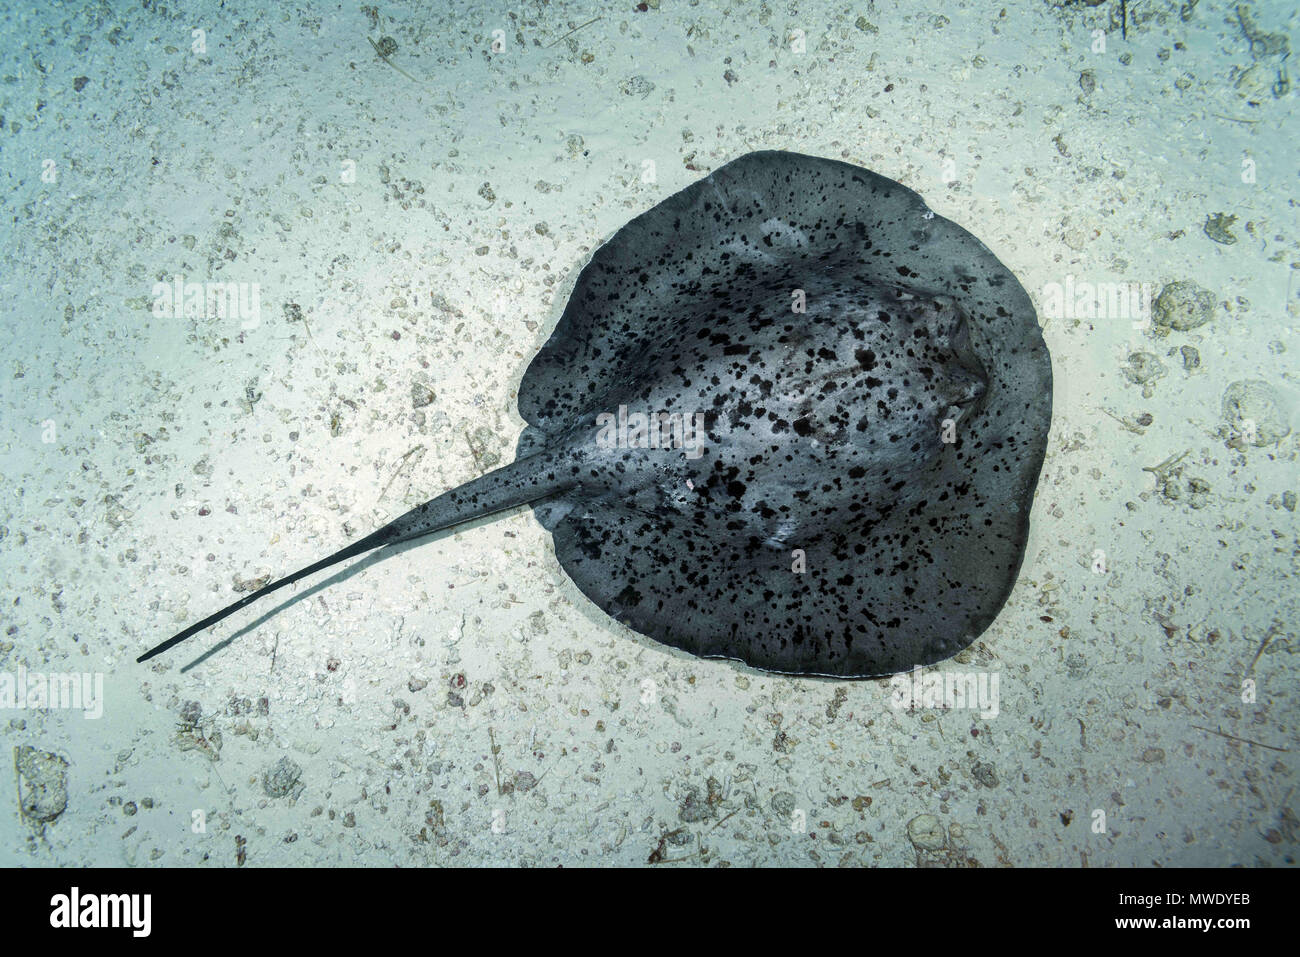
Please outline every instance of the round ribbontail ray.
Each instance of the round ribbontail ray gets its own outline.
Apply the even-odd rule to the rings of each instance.
[[[519,412],[526,422],[515,461],[428,501],[352,544],[219,610],[141,656],[145,661],[273,591],[350,557],[416,539],[507,508],[529,503],[553,539],[557,560],[581,592],[608,615],[647,637],[702,657],[735,659],[766,671],[845,677],[883,676],[949,658],[973,642],[997,616],[1014,585],[1026,548],[1030,511],[1051,421],[1051,361],[1029,297],[1011,272],[972,234],[931,211],[914,191],[852,164],[780,151],[742,155],[619,228],[583,268],[555,330],[528,367],[519,388]]]

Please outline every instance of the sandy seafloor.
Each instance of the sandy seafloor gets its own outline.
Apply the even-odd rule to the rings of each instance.
[[[1300,267],[1292,3],[1231,4],[1132,3],[1124,39],[1118,4],[671,2],[636,4],[189,2],[4,4],[0,71],[3,337],[0,671],[102,675],[103,715],[14,704],[0,719],[8,771],[0,823],[0,862],[25,865],[638,865],[967,866],[1292,865],[1298,836],[1296,614]],[[990,246],[1035,298],[1053,359],[1055,415],[1021,578],[997,621],[965,654],[936,668],[999,675],[1000,712],[891,707],[889,683],[794,679],[676,653],[611,622],[567,581],[535,517],[523,508],[278,596],[144,666],[133,660],[145,648],[233,600],[241,583],[294,569],[515,453],[517,386],[590,253],[628,219],[732,158],[765,147],[843,158],[901,181]],[[1066,283],[1198,283],[1212,298],[1209,322],[1183,330],[1111,315],[1047,316],[1045,291]],[[153,283],[175,276],[258,286],[258,319],[153,315]],[[1248,415],[1223,408],[1225,391],[1249,379]],[[387,64],[366,39],[396,41]]]

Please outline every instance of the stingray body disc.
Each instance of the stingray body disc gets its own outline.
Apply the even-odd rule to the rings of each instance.
[[[886,675],[942,660],[965,648],[992,622],[1009,595],[1024,555],[1030,510],[1051,420],[1051,362],[1029,298],[1011,272],[971,234],[929,210],[917,194],[889,179],[845,163],[784,152],[759,152],[736,159],[629,222],[601,247],[582,271],[554,333],[530,365],[519,388],[520,412],[528,422],[519,455],[585,435],[576,486],[535,509],[553,536],[559,562],[581,591],[605,612],[644,635],[700,656],[737,659],[769,671],[854,677]],[[669,416],[668,440],[648,446],[638,417]],[[684,447],[682,423],[697,424],[695,446]]]

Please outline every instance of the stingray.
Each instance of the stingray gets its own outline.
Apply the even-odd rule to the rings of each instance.
[[[558,562],[580,591],[610,617],[651,639],[701,657],[733,659],[772,672],[847,677],[882,676],[941,661],[971,644],[993,621],[1013,588],[1026,548],[1031,507],[1051,419],[1051,363],[1029,296],[1009,270],[972,234],[928,209],[918,194],[891,179],[846,163],[777,150],[744,154],[630,221],[597,250],[582,270],[554,332],[529,365],[517,392],[525,423],[514,462],[441,494],[346,547],[217,611],[139,657],[145,661],[266,595],[353,556],[420,538],[525,503],[552,536]]]

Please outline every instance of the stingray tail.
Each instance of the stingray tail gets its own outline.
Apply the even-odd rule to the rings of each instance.
[[[558,454],[543,452],[514,462],[451,490],[413,509],[372,533],[318,561],[241,598],[232,604],[192,625],[141,655],[136,662],[144,662],[227,617],[262,597],[345,560],[372,550],[418,538],[500,511],[546,498],[573,484],[569,466],[560,471]]]

